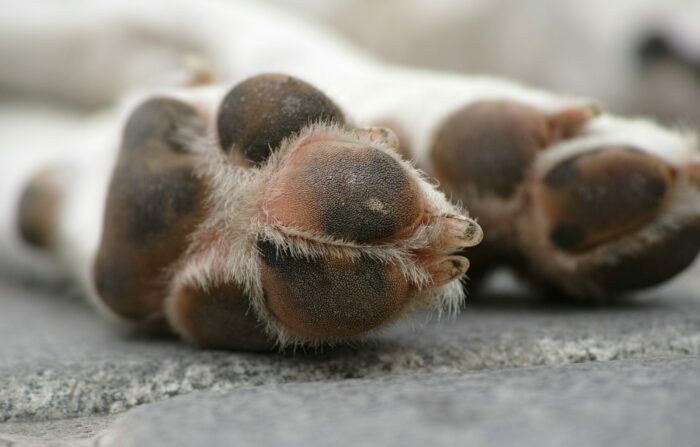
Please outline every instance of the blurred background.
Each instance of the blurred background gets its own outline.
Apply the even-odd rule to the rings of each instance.
[[[320,20],[357,44],[392,62],[473,74],[487,74],[507,77],[533,86],[565,93],[596,97],[615,113],[653,115],[667,124],[696,128],[700,125],[700,0],[520,0],[516,2],[508,0],[268,0],[296,13]]]
[[[700,0],[520,0],[516,2],[508,0],[249,0],[258,5],[287,11],[311,22],[319,22],[354,44],[389,62],[470,74],[486,74],[509,78],[529,85],[562,93],[590,96],[599,100],[615,113],[653,115],[668,124],[696,128],[700,125]],[[241,0],[202,0],[198,2],[120,2],[116,0],[34,0],[30,2],[0,0],[0,94],[24,84],[35,89],[29,93],[40,94],[31,79],[56,74],[47,72],[46,67],[56,67],[56,59],[69,66],[89,66],[95,74],[87,83],[84,78],[61,79],[67,89],[79,90],[86,98],[98,96],[121,82],[117,76],[135,77],[157,66],[173,68],[171,47],[187,48],[190,44],[188,31],[207,32],[207,23],[188,23],[180,28],[191,28],[176,35],[160,35],[158,29],[179,13],[185,16],[194,8],[203,9],[213,3],[220,3],[234,11],[249,3]],[[54,64],[25,64],[20,55],[35,51],[44,47],[44,57],[54,59]],[[139,54],[127,56],[135,68],[111,69],[110,60],[124,60],[126,51]],[[56,30],[65,27],[66,45],[57,44],[46,30]],[[97,53],[76,27],[102,41]],[[86,28],[85,22],[94,22],[93,29]],[[66,39],[73,32],[74,42]],[[246,43],[252,49],[256,41]]]

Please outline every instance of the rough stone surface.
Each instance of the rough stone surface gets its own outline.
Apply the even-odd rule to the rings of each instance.
[[[95,438],[117,417],[113,415],[106,416],[94,416],[44,421],[9,422],[0,424],[0,446],[47,447],[71,447],[92,446],[96,444]]]
[[[291,352],[280,354],[252,354],[200,350],[174,339],[155,339],[128,332],[97,316],[86,304],[68,294],[0,282],[0,445],[74,445],[111,442],[131,431],[136,445],[151,433],[137,422],[142,417],[154,425],[172,423],[194,440],[202,436],[208,423],[231,424],[220,439],[275,444],[290,426],[276,407],[289,411],[287,417],[301,425],[291,445],[302,445],[315,432],[331,433],[336,427],[357,443],[365,443],[364,430],[381,444],[415,439],[416,446],[430,436],[447,445],[449,438],[476,442],[524,438],[522,445],[534,444],[544,427],[558,427],[549,446],[569,432],[592,445],[606,445],[619,440],[640,445],[664,444],[670,439],[682,444],[695,429],[686,419],[700,420],[700,379],[700,275],[697,268],[682,279],[654,292],[610,306],[568,306],[541,299],[501,284],[498,291],[473,303],[456,319],[440,322],[420,317],[373,335],[370,340],[321,352]],[[185,423],[190,406],[202,412],[202,429]],[[232,417],[225,409],[251,408]],[[238,429],[252,420],[259,421],[247,431]],[[113,415],[127,411],[112,425]],[[393,423],[416,430],[400,431]],[[642,411],[652,411],[648,419],[642,418]],[[617,428],[636,423],[636,428]]]
[[[184,396],[130,410],[99,436],[99,445],[107,447],[144,446],[242,445],[302,447],[318,445],[367,446],[498,446],[513,445],[547,447],[568,445],[585,446],[696,446],[700,435],[700,356],[682,359],[635,360],[594,363],[559,367],[544,367],[441,375],[427,374],[313,383],[298,383],[240,389],[223,394],[204,392]]]
[[[224,390],[237,387],[270,383],[373,377],[420,372],[448,373],[475,370],[565,364],[578,362],[680,355],[700,355],[700,297],[692,289],[692,281],[681,282],[651,296],[610,307],[570,307],[531,301],[510,291],[475,304],[452,321],[406,322],[376,335],[368,342],[318,353],[247,354],[218,351],[202,351],[176,340],[166,339],[155,340],[122,331],[98,316],[79,300],[5,285],[0,290],[0,392],[0,420],[49,419],[116,413],[134,406],[197,390]]]

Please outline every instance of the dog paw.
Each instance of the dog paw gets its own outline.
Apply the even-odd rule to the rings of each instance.
[[[480,242],[481,228],[454,206],[397,153],[394,133],[376,128],[355,128],[344,120],[343,115],[325,95],[301,81],[281,75],[261,75],[234,88],[223,101],[217,121],[222,151],[208,160],[207,175],[211,192],[211,215],[195,236],[191,259],[177,279],[178,284],[202,283],[233,284],[247,292],[254,313],[268,334],[282,344],[339,340],[369,332],[420,306],[456,307],[463,298],[459,281],[469,266],[467,260],[452,253]],[[268,98],[252,110],[248,100],[257,97]],[[237,123],[231,128],[226,117],[236,117]]]
[[[576,133],[587,121],[600,112],[595,104],[586,104],[563,107],[552,112],[546,112],[534,105],[505,99],[501,100],[484,100],[471,103],[450,114],[438,128],[434,136],[430,151],[431,172],[451,199],[463,203],[488,231],[486,239],[474,252],[476,267],[482,272],[513,257],[515,253],[513,249],[515,224],[522,206],[523,185],[534,163],[541,153],[560,140]]]
[[[554,112],[545,112],[531,105],[509,101],[485,101],[472,104],[452,114],[437,131],[431,151],[433,171],[449,196],[464,203],[484,227],[488,237],[474,253],[473,260],[483,269],[508,262],[535,281],[555,286],[574,296],[605,296],[655,285],[672,277],[691,263],[700,248],[700,191],[697,186],[698,153],[694,139],[661,128],[648,122],[617,119],[604,115],[594,106],[569,106]]]
[[[222,100],[211,124],[185,102],[162,98],[150,100],[135,110],[125,128],[122,147],[109,189],[102,241],[93,272],[97,291],[104,302],[119,315],[139,322],[166,317],[174,330],[195,343],[218,348],[258,350],[290,344],[313,344],[346,339],[374,330],[421,306],[453,311],[464,297],[460,280],[470,265],[465,257],[455,253],[480,243],[482,228],[451,203],[409,163],[401,159],[393,132],[378,128],[358,128],[347,122],[341,110],[315,87],[286,75],[258,75],[234,87]],[[215,128],[216,139],[207,138],[207,126]]]
[[[523,210],[519,223],[519,245],[532,258],[530,269],[573,296],[607,297],[656,285],[675,276],[691,264],[700,250],[700,192],[695,171],[699,157],[694,138],[673,134],[647,122],[632,122],[603,117],[599,122],[593,122],[578,138],[556,145],[538,161],[528,182],[526,197],[527,209]]]

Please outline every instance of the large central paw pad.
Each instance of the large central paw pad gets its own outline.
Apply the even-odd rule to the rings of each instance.
[[[563,159],[533,178],[530,191],[530,212],[524,214],[522,224],[523,244],[544,269],[560,270],[561,286],[575,295],[607,295],[656,285],[674,276],[691,264],[700,249],[700,190],[693,186],[692,168],[681,156],[673,162],[642,148],[612,145],[587,148],[575,155]]]
[[[604,149],[568,159],[548,172],[544,179],[540,197],[547,219],[551,223],[550,236],[553,243],[562,250],[573,251],[585,250],[640,228],[654,219],[668,198],[674,175],[671,168],[658,159],[631,148],[609,147]]]

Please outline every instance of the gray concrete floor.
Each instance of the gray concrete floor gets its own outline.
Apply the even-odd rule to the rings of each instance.
[[[200,350],[173,339],[152,339],[125,331],[101,319],[79,299],[60,293],[0,282],[0,445],[292,445],[635,445],[700,445],[700,347],[700,273],[698,268],[667,286],[611,306],[571,306],[539,298],[500,283],[499,291],[472,303],[457,318],[440,322],[420,315],[353,345],[313,353],[249,354]]]

